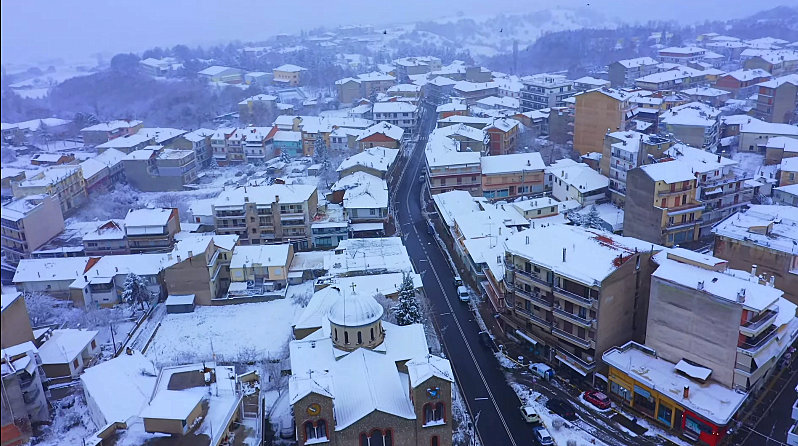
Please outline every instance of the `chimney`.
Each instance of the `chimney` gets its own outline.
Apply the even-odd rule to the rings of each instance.
[[[746,302],[745,301],[745,288],[741,288],[739,292],[737,294],[737,302],[742,303]]]
[[[566,248],[563,248],[562,251],[562,261],[565,262],[566,262]]]
[[[178,262],[181,262],[181,256],[179,255],[177,255],[176,258]]]
[[[245,196],[244,198],[244,202],[247,203],[249,202],[249,200],[248,196]]]
[[[529,245],[529,236],[526,236],[525,239],[526,245]]]
[[[771,287],[773,287],[775,284],[775,276],[771,275],[768,282]]]
[[[280,198],[279,195],[275,195],[275,203],[279,203],[280,202]]]
[[[717,162],[720,163],[721,161],[721,155],[717,155]]]
[[[752,276],[756,276],[757,272],[757,265],[755,264],[753,264],[751,270],[751,274]]]
[[[688,399],[689,397],[689,390],[690,390],[689,386],[684,386],[683,391],[683,399]]]
[[[703,290],[704,288],[704,281],[699,281],[697,285],[697,289],[699,290]]]

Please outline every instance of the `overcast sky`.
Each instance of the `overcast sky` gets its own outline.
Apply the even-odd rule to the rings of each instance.
[[[127,1],[105,0],[1,0],[0,5],[0,58],[4,65],[16,65],[51,59],[88,60],[96,53],[139,52],[155,46],[170,46],[180,43],[195,45],[222,43],[232,40],[256,41],[278,33],[292,33],[321,26],[333,26],[345,24],[370,24],[403,23],[455,15],[459,11],[468,16],[482,16],[498,13],[530,12],[554,5],[575,8],[597,9],[609,17],[619,17],[628,22],[646,21],[650,19],[674,19],[686,22],[743,17],[759,10],[792,3],[784,0],[639,0],[632,2],[624,0],[453,0],[302,0],[296,1],[210,0],[145,0]]]

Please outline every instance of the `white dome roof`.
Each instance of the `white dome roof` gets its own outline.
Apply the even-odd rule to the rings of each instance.
[[[380,319],[384,312],[384,308],[371,296],[355,294],[350,294],[335,302],[330,308],[328,318],[334,324],[347,327],[356,327],[370,324]]]

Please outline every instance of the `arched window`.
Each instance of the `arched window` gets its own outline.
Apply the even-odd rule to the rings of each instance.
[[[335,328],[334,331],[334,340],[337,341],[338,341],[338,335],[337,328]]]
[[[368,433],[361,433],[359,439],[359,446],[393,446],[392,429],[387,429],[383,430],[379,429],[374,429]]]
[[[358,331],[357,334],[357,344],[362,344],[362,335],[361,331]]]
[[[345,344],[349,344],[349,335],[348,331],[344,330],[344,340]]]
[[[311,421],[307,421],[304,423],[305,441],[309,440],[318,439],[327,439],[326,425],[326,421],[322,419],[316,422],[315,424]]]
[[[439,402],[440,403],[429,403],[425,404],[423,408],[424,414],[424,425],[439,424],[445,423],[445,408],[443,403]]]
[[[374,341],[375,339],[374,330],[373,326],[371,329],[370,327],[370,335],[371,341]]]
[[[439,437],[437,436],[433,436],[431,439],[431,446],[439,446]]]
[[[326,421],[322,419],[317,422],[316,427],[317,438],[327,438],[326,425]]]
[[[315,429],[312,422],[308,421],[304,423],[304,429],[306,441],[308,439],[315,439]]]

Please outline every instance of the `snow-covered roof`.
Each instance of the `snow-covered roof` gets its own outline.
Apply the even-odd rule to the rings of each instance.
[[[520,100],[516,98],[507,97],[489,96],[490,97],[483,98],[477,101],[476,103],[483,106],[496,108],[499,107],[511,109],[520,109]]]
[[[763,78],[770,78],[771,74],[766,71],[762,69],[755,69],[748,70],[742,69],[726,73],[723,77],[727,76],[735,79],[741,82],[744,82],[756,79]]]
[[[142,128],[135,134],[145,136],[145,137],[154,141],[154,144],[160,144],[187,133],[185,130],[173,128]]]
[[[68,364],[81,355],[82,351],[88,347],[92,341],[96,339],[99,331],[76,329],[55,329],[50,337],[39,347],[39,355],[43,364]]]
[[[575,188],[584,194],[585,193],[603,188],[609,186],[609,179],[591,168],[586,164],[582,163],[578,163],[571,166],[550,170],[551,174],[570,186]]]
[[[102,414],[105,423],[120,422],[126,421],[133,416],[137,416],[148,403],[150,396],[154,390],[157,378],[157,371],[151,361],[136,350],[130,354],[124,354],[86,369],[80,377],[84,390]]]
[[[634,68],[642,66],[647,66],[656,65],[659,63],[654,59],[650,57],[646,56],[647,57],[642,57],[630,59],[620,60],[616,62],[627,68]]]
[[[582,84],[591,85],[595,87],[601,87],[610,85],[610,81],[589,76],[584,76],[573,81],[577,84]]]
[[[689,95],[693,96],[710,97],[716,97],[731,94],[728,91],[716,88],[706,87],[695,87],[688,89],[682,90],[683,93]]]
[[[338,246],[335,250],[327,252],[324,261],[324,267],[329,274],[366,273],[410,272],[414,270],[406,249],[401,238],[393,237],[385,238],[352,238],[340,241]]]
[[[141,418],[176,420],[187,420],[192,411],[200,404],[204,397],[200,394],[196,392],[190,392],[167,390],[163,390],[158,392],[145,408],[140,413]]]
[[[125,225],[124,220],[119,220],[113,219],[102,223],[94,230],[88,233],[83,236],[83,241],[117,240],[121,240],[125,238]]]
[[[341,179],[333,185],[333,190],[346,189],[343,199],[343,205],[345,209],[383,209],[388,207],[388,187],[386,181],[367,173],[358,171]]]
[[[457,101],[453,101],[448,103],[437,106],[436,111],[437,113],[448,112],[461,111],[465,111],[468,109],[467,105],[461,102]]]
[[[654,181],[663,181],[669,184],[693,180],[696,178],[691,164],[685,161],[676,160],[639,166],[640,169],[650,177]]]
[[[623,264],[630,257],[637,252],[648,252],[662,249],[662,247],[638,239],[616,235],[605,231],[574,226],[560,225],[551,225],[546,227],[522,231],[509,237],[505,244],[507,252],[518,255],[559,274],[588,285],[598,284]]]
[[[449,361],[445,359],[429,354],[424,357],[414,359],[406,363],[410,380],[411,387],[415,388],[422,384],[432,377],[436,377],[450,382],[454,382],[454,375]]]
[[[387,74],[375,71],[376,72],[372,72],[360,74],[357,77],[358,80],[367,82],[374,81],[395,81],[396,79],[394,76]]]
[[[715,125],[718,121],[718,117],[722,111],[709,105],[699,102],[691,102],[673,108],[663,113],[661,117],[661,122],[670,125],[693,126],[703,126],[705,127]]]
[[[11,128],[15,128],[32,132],[38,131],[42,126],[49,127],[57,127],[65,125],[70,123],[73,121],[57,118],[50,117],[52,118],[46,118],[36,119],[20,122],[13,124]]]
[[[228,189],[221,192],[214,203],[214,207],[236,206],[240,206],[249,201],[258,204],[270,204],[276,202],[297,204],[306,202],[317,190],[315,185],[290,184],[274,184],[266,186],[253,186],[239,187],[232,189]]]
[[[798,208],[790,206],[774,205],[751,205],[748,210],[738,212],[730,216],[713,227],[712,231],[715,235],[743,241],[769,249],[794,255],[798,254]]]
[[[541,155],[537,152],[531,152],[529,153],[520,153],[503,155],[485,156],[480,159],[482,174],[487,175],[510,173],[525,171],[539,170],[541,171],[546,168]]]
[[[371,324],[382,318],[385,309],[370,295],[354,292],[346,293],[329,307],[328,318],[331,322],[337,325],[347,327],[359,327]]]
[[[792,157],[790,158],[785,158],[781,161],[779,169],[783,172],[798,172],[798,157]]]
[[[684,55],[703,54],[706,50],[703,48],[692,46],[678,47],[677,46],[664,48],[659,50],[659,54],[668,53]]]
[[[172,306],[176,306],[193,305],[195,301],[195,294],[169,294],[165,302],[166,307]]]
[[[613,88],[605,87],[597,88],[578,93],[573,96],[577,99],[577,102],[582,95],[597,93],[603,94],[616,100],[621,102],[629,100],[636,96],[628,91]]]
[[[197,72],[201,75],[213,76],[217,75],[229,70],[233,70],[240,71],[239,69],[223,66],[212,66]]]
[[[760,312],[777,303],[784,292],[774,287],[759,284],[757,276],[749,276],[748,280],[725,272],[713,271],[673,260],[667,259],[662,261],[654,272],[652,276],[681,286],[705,293],[730,302],[736,303],[748,310]]]
[[[137,134],[121,136],[108,141],[97,146],[99,149],[118,148],[123,148],[121,149],[130,148],[142,144],[147,144],[153,139],[145,134],[135,133]]]
[[[665,154],[678,160],[690,165],[693,172],[702,173],[708,173],[716,170],[721,171],[728,171],[730,167],[736,166],[738,162],[707,151],[682,144],[675,144],[666,151]]]
[[[457,115],[454,115],[438,120],[438,123],[449,124],[455,124],[459,123],[470,124],[479,124],[488,125],[493,122],[494,118],[486,117],[469,116]]]
[[[265,267],[272,266],[285,266],[289,260],[289,254],[290,244],[276,244],[272,245],[260,245],[238,246],[234,249],[230,264],[230,268],[245,268],[259,266]]]
[[[445,223],[450,227],[454,226],[454,217],[461,213],[476,212],[480,210],[479,204],[469,192],[460,190],[450,191],[434,195],[432,197],[441,216]]]
[[[425,156],[428,167],[437,167],[459,165],[476,165],[480,163],[481,156],[480,152],[465,151],[459,152],[459,142],[450,138],[445,135],[445,129],[439,129],[432,132],[425,147]]]
[[[798,126],[790,124],[780,123],[774,123],[751,119],[751,121],[740,125],[740,133],[755,133],[790,136],[798,136]]]
[[[153,208],[155,209],[142,208],[144,209],[133,209],[129,210],[124,220],[125,225],[129,231],[134,228],[138,227],[159,226],[161,227],[166,226],[175,209]]]
[[[609,365],[627,374],[639,382],[669,398],[678,404],[696,413],[717,425],[722,426],[727,425],[740,408],[749,394],[738,392],[713,381],[703,382],[698,382],[684,375],[677,370],[674,364],[656,356],[655,351],[631,341],[621,347],[615,347],[605,352],[602,356],[603,361]],[[684,388],[689,388],[688,398],[684,398]]]
[[[13,283],[38,282],[73,280],[83,275],[90,258],[88,257],[63,257],[59,258],[35,259],[21,259],[14,274]]]
[[[798,74],[792,74],[783,76],[766,81],[762,82],[756,85],[768,88],[777,88],[785,83],[789,83],[793,85],[798,86]]]
[[[19,298],[23,296],[21,292],[9,292],[7,293],[3,292],[0,300],[2,311],[4,311]]]
[[[381,147],[372,147],[347,158],[341,163],[337,169],[338,172],[357,166],[363,166],[383,172],[387,172],[395,160],[400,150]]]
[[[673,81],[703,75],[702,71],[697,70],[687,67],[681,67],[676,69],[672,69],[651,74],[635,79],[635,82],[640,83],[660,83]]]
[[[213,136],[214,130],[203,128],[199,129],[195,130],[182,135],[182,137],[191,142],[198,142],[203,140],[207,137]]]
[[[307,71],[307,69],[297,65],[289,64],[283,64],[273,69],[273,71],[290,72],[296,72]]]
[[[461,92],[475,92],[492,89],[497,89],[498,85],[494,82],[488,82],[478,83],[466,81],[459,81],[454,84],[454,89]]]
[[[400,141],[405,131],[402,128],[387,122],[379,122],[364,130],[357,139],[358,142],[375,134],[382,134],[394,140]],[[411,107],[415,110],[415,106]]]
[[[106,122],[100,123],[90,126],[81,129],[81,131],[101,131],[110,132],[121,129],[127,128],[131,128],[143,123],[139,120],[113,120]]]
[[[372,112],[376,114],[379,113],[412,113],[417,111],[417,106],[407,102],[401,102],[398,101],[394,102],[380,102],[374,103],[372,108]]]

